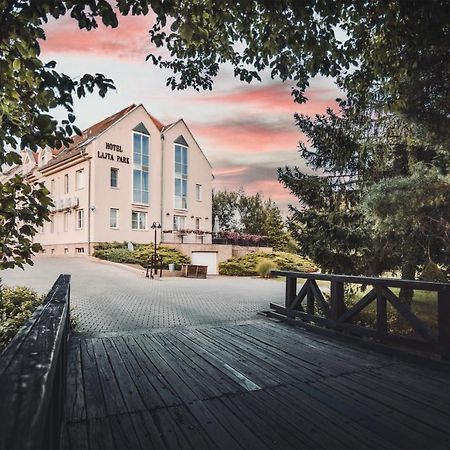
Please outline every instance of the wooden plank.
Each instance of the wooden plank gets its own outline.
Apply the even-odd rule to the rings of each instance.
[[[438,338],[441,356],[446,360],[450,360],[450,287],[439,289],[438,294]]]
[[[318,302],[326,318],[330,318],[330,310],[329,306],[322,293],[315,280],[309,280],[309,287],[314,296],[314,297]]]
[[[171,391],[169,386],[162,384],[159,378],[146,368],[145,361],[146,358],[138,347],[131,345],[129,348],[122,336],[114,339],[114,345],[119,353],[124,366],[127,370],[134,382],[144,404],[146,410],[150,410],[179,403],[180,401],[176,395]],[[168,390],[169,395],[165,394]],[[153,366],[155,372],[156,370]]]
[[[336,281],[332,281],[330,288],[331,292],[330,299],[330,317],[334,320],[338,320],[341,315],[345,313],[347,309],[344,300],[344,283]]]
[[[129,414],[135,428],[142,449],[150,449],[165,450],[168,448],[164,440],[161,430],[157,426],[153,418],[151,413],[147,411]]]
[[[167,333],[165,337],[167,339],[183,353],[193,363],[195,363],[199,370],[203,373],[202,382],[215,383],[222,394],[227,394],[241,392],[243,391],[242,386],[234,380],[225,375],[213,362],[209,357],[204,358],[200,352],[196,351],[193,346],[188,344],[191,341],[187,341],[180,333]]]
[[[94,338],[87,341],[87,346],[94,355],[97,368],[104,401],[107,414],[109,415],[122,414],[128,411],[126,406],[113,369],[110,363],[110,359],[103,345],[103,340],[98,338]]]
[[[380,335],[383,336],[388,333],[387,320],[387,306],[386,299],[383,292],[382,287],[378,286],[375,287],[376,293],[376,316],[377,314],[376,324],[377,330]]]
[[[113,344],[115,339],[111,338],[105,338],[101,340],[105,349],[117,383],[127,411],[131,413],[138,411],[145,410],[145,406],[143,401],[133,379],[128,372],[124,363],[119,353]]]
[[[425,325],[410,311],[406,305],[402,304],[392,291],[388,288],[384,287],[382,289],[383,295],[397,310],[408,322],[417,332],[420,336],[428,342],[434,344],[436,341],[431,335],[429,331]]]
[[[363,409],[369,419],[360,418],[366,423],[371,424],[378,421],[377,427],[388,427],[390,431],[386,437],[395,435],[393,443],[398,444],[402,438],[406,446],[408,442],[415,442],[418,447],[423,448],[433,442],[433,448],[447,448],[441,445],[449,440],[450,436],[424,423],[419,410],[415,416],[413,410],[407,408],[407,403],[397,403],[397,399],[391,393],[387,395],[380,386],[376,389],[362,385],[363,375],[356,376],[351,375],[337,379],[324,380],[313,384],[321,393],[335,397],[342,403]]]
[[[202,402],[194,402],[189,405],[189,410],[200,424],[201,423],[209,437],[214,443],[214,449],[226,450],[245,449],[240,438],[234,430],[230,428],[226,420],[223,415],[219,417],[215,416],[209,408],[211,401],[206,401]]]
[[[67,423],[65,427],[65,448],[69,450],[89,450],[88,432],[86,420],[82,422]]]
[[[162,356],[158,350],[158,346],[156,346],[154,339],[148,335],[143,335],[141,336],[129,337],[129,339],[133,339],[142,349],[149,361],[153,364],[157,371],[157,375],[164,380],[163,383],[169,385],[172,391],[176,393],[177,397],[181,399],[185,402],[191,402],[198,399],[196,392],[192,389],[179,373],[170,366]]]
[[[285,306],[286,308],[290,308],[294,301],[296,296],[297,288],[297,282],[295,278],[287,278],[286,281],[285,302]]]
[[[287,386],[283,386],[267,392],[270,395],[276,395],[280,400],[284,402],[287,408],[291,405],[295,405],[293,414],[300,409],[304,414],[308,414],[315,422],[319,424],[321,429],[324,434],[327,432],[339,442],[353,449],[391,449],[396,448],[384,439],[384,437],[362,426],[355,420],[350,420],[343,414],[332,406],[312,396],[295,386],[291,385]]]
[[[100,380],[95,357],[91,341],[87,339],[80,342],[82,370],[84,383],[84,388],[86,403],[86,408],[87,418],[89,419],[105,417],[107,413],[103,392]]]
[[[303,310],[302,303],[308,291],[308,282],[305,282],[299,292],[291,302],[288,307],[291,309],[296,309]]]
[[[66,365],[65,354],[69,308],[70,275],[60,275],[47,297],[43,306],[39,308],[3,352],[0,361],[0,438],[0,449],[36,449],[43,445],[50,446],[59,442],[60,423],[62,406],[57,400],[63,398],[65,387],[65,377],[60,377],[63,366],[59,365],[59,361]]]
[[[81,365],[81,357],[80,340],[71,337],[69,344],[68,358],[67,381],[65,407],[65,417],[66,421],[81,421],[86,419],[86,410],[83,377]]]
[[[110,424],[109,420],[106,416],[102,418],[95,418],[88,421],[89,450],[122,450],[115,445],[113,433]]]
[[[276,276],[284,276],[288,278],[317,280],[330,281],[335,281],[343,283],[350,283],[377,286],[385,286],[397,288],[408,287],[415,290],[436,291],[442,289],[446,289],[449,287],[449,283],[445,283],[411,280],[407,280],[396,278],[367,277],[363,276],[341,275],[332,274],[312,273],[296,272],[292,271],[272,270],[271,273]]]
[[[114,442],[116,448],[122,450],[147,450],[146,448],[141,446],[140,442],[133,423],[129,414],[123,414],[117,415],[109,416],[109,420],[113,438]]]
[[[373,288],[360,300],[354,305],[350,308],[337,319],[338,322],[346,322],[353,318],[354,316],[370,304],[376,297],[376,290],[377,289]]]

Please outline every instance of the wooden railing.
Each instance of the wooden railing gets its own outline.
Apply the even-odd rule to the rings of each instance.
[[[47,296],[42,306],[39,307],[6,348],[0,356],[0,450],[22,449],[43,450],[55,450],[60,448],[60,435],[62,427],[66,381],[67,353],[67,344],[70,325],[70,275],[60,275]]]
[[[273,275],[286,277],[285,305],[271,304],[272,316],[288,318],[307,328],[314,326],[319,326],[344,332],[352,335],[373,337],[383,342],[395,342],[438,352],[444,359],[450,359],[450,284],[387,278],[382,278],[295,272],[274,270]],[[437,332],[434,332],[415,315],[408,306],[401,302],[398,296],[390,288],[404,288],[414,290],[437,292]],[[414,331],[417,337],[407,337],[394,333],[388,329],[387,313],[389,303],[396,310],[398,314]],[[355,284],[365,286],[372,286],[364,296],[352,306],[346,307],[344,284]],[[359,325],[352,322],[359,313],[369,306],[373,301],[376,305],[376,327],[371,327]],[[330,282],[329,296],[325,296],[319,287],[316,281],[325,281]],[[301,289],[297,292],[297,279],[306,280]]]

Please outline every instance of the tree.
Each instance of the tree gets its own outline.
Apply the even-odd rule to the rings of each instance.
[[[236,228],[236,210],[237,202],[239,197],[239,193],[225,190],[226,191],[221,191],[213,192],[212,199],[212,208],[213,224],[215,221],[216,216],[219,222],[219,226],[221,230],[231,230]]]
[[[403,278],[414,278],[419,265],[428,260],[449,264],[445,254],[445,228],[448,224],[448,184],[445,180],[450,166],[446,152],[427,139],[428,135],[396,115],[382,111],[377,102],[369,110],[361,110],[348,102],[341,102],[339,114],[328,109],[327,114],[314,117],[297,116],[297,124],[306,135],[312,148],[308,148],[305,143],[300,143],[300,153],[312,168],[321,170],[323,175],[304,175],[298,168],[279,169],[279,180],[302,201],[302,208],[293,208],[289,226],[304,252],[326,271],[357,274],[378,275],[384,271],[400,268]],[[403,293],[403,300],[409,304],[412,295]]]

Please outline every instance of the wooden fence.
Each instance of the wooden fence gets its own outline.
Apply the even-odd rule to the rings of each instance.
[[[428,350],[437,351],[444,359],[450,359],[450,284],[397,279],[293,272],[275,270],[271,274],[286,277],[285,305],[271,304],[272,316],[293,319],[300,325],[308,328],[312,326],[320,326],[344,332],[352,335],[373,337],[383,342],[395,342]],[[414,314],[408,306],[401,302],[398,296],[390,288],[406,288],[414,290],[437,292],[437,332],[434,332]],[[408,337],[391,332],[388,328],[387,312],[389,303],[414,331],[417,337]],[[357,302],[348,308],[345,299],[344,284],[354,284],[373,287]],[[351,323],[359,313],[369,306],[373,301],[376,305],[376,324],[375,328]],[[318,286],[317,281],[325,281],[330,282],[330,296],[325,296]],[[297,292],[297,279],[306,280],[301,289]]]
[[[67,353],[68,336],[70,328],[70,275],[60,275],[45,300],[6,348],[0,356],[0,450],[26,449],[39,450],[55,450],[60,448],[60,434],[62,427],[66,381]]]

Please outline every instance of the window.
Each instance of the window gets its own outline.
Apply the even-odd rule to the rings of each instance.
[[[110,187],[114,188],[118,188],[118,177],[119,169],[113,168],[111,168],[110,173]]]
[[[133,135],[133,203],[148,204],[149,202],[149,136],[134,132]]]
[[[76,171],[76,175],[75,186],[76,189],[83,189],[84,187],[84,169],[81,169]]]
[[[67,174],[65,175],[64,176],[64,192],[66,195],[69,191],[69,175]]]
[[[173,225],[174,231],[178,231],[182,230],[186,228],[185,226],[186,218],[185,216],[175,215],[174,214],[173,221]]]
[[[147,213],[143,212],[136,211],[132,211],[132,229],[135,230],[146,230],[147,226]]]
[[[195,228],[196,230],[200,230],[200,217],[196,217],[195,222]]]
[[[56,216],[52,215],[50,217],[50,232],[53,233],[54,231],[55,226],[54,221],[55,221],[55,217]]]
[[[110,208],[110,228],[117,229],[118,227],[118,217],[119,209],[117,208]]]
[[[68,248],[64,248],[64,254],[69,254],[69,249]]]
[[[69,223],[69,214],[70,214],[69,212],[65,212],[64,215],[64,232],[66,232],[68,231]]]
[[[175,163],[174,170],[174,178],[175,184],[174,189],[175,193],[174,198],[174,207],[178,209],[187,209],[187,188],[188,166],[188,147],[179,144],[175,144],[175,151],[174,159]]]
[[[79,229],[83,229],[84,227],[84,210],[82,209],[80,209],[76,211],[76,228]]]
[[[53,178],[51,181],[51,186],[50,191],[52,195],[55,195],[55,181]]]
[[[200,184],[196,184],[196,200],[198,201],[202,201],[202,185]]]

